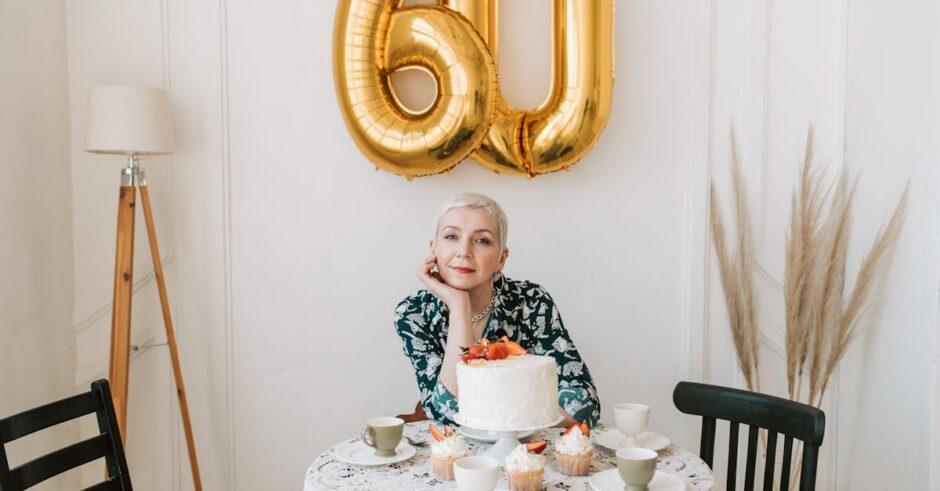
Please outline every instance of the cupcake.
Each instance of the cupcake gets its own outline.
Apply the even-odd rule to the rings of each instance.
[[[508,479],[510,491],[538,491],[542,489],[544,469],[544,457],[539,454],[547,447],[547,442],[543,441],[524,445],[521,444],[504,459],[504,466]]]
[[[589,432],[586,424],[582,423],[581,425],[573,425],[566,431],[564,435],[555,442],[555,455],[556,465],[559,471],[570,476],[585,476],[590,469],[593,455],[593,444],[588,436]]]
[[[467,456],[469,452],[469,447],[462,437],[447,426],[445,426],[443,436],[433,425],[429,425],[429,430],[436,441],[431,446],[431,457],[433,473],[442,479],[447,480],[454,480],[454,467],[453,465],[456,460]]]

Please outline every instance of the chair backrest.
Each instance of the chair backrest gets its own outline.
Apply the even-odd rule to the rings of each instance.
[[[713,462],[716,419],[730,421],[727,485],[727,490],[735,489],[737,465],[739,424],[749,425],[744,489],[753,489],[759,427],[768,431],[767,450],[764,472],[764,490],[772,490],[774,482],[774,468],[778,435],[785,436],[779,489],[789,489],[789,485],[793,440],[800,440],[804,443],[800,479],[800,491],[814,490],[819,447],[823,441],[825,426],[825,413],[818,408],[774,396],[730,388],[690,382],[681,382],[675,387],[673,399],[676,406],[682,413],[703,416],[701,436],[700,457],[712,468]]]
[[[110,490],[132,490],[122,442],[114,411],[113,403],[107,380],[102,379],[92,382],[90,391],[52,403],[0,420],[0,491],[16,491],[26,489],[68,470],[104,457],[106,461],[108,480],[86,489],[95,491]],[[55,451],[10,470],[5,445],[10,442],[43,429],[87,415],[96,413],[100,434],[94,437]]]

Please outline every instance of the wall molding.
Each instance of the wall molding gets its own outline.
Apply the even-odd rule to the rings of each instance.
[[[689,48],[690,96],[689,152],[684,172],[684,219],[682,237],[686,244],[680,283],[685,304],[682,310],[682,340],[685,356],[680,365],[687,381],[708,381],[709,352],[707,348],[709,305],[709,277],[711,254],[707,211],[708,207],[708,192],[712,163],[710,147],[712,135],[715,43],[715,0],[709,2],[697,2],[692,11],[690,20],[691,40]],[[686,442],[696,442],[699,423],[696,418],[687,417],[683,427]]]
[[[179,413],[173,409],[176,404],[175,390],[176,384],[174,379],[169,385],[174,390],[172,395],[168,398],[170,404],[169,409],[175,430],[172,435],[170,445],[173,465],[171,465],[173,487],[175,491],[182,489],[182,477],[183,473],[181,469],[183,462],[180,440],[179,436],[183,430]],[[174,94],[172,84],[172,59],[170,45],[170,29],[169,2],[165,0],[159,0],[162,41],[161,45],[163,57],[162,64],[163,86],[172,101]],[[175,217],[176,213],[175,202],[176,192],[174,174],[176,162],[172,154],[167,156],[167,191],[171,199],[168,200],[170,216]],[[142,350],[137,352],[138,355]]]
[[[233,490],[237,490],[236,456],[235,399],[234,359],[233,355],[234,345],[234,310],[233,301],[234,289],[232,273],[232,199],[230,120],[228,18],[228,0],[219,0],[220,92],[221,99],[220,104],[221,153],[223,233],[224,291],[225,298],[224,315],[227,411],[226,409],[227,428],[229,435],[227,452],[228,456],[229,484]]]
[[[780,337],[778,332],[776,330],[772,330],[773,332],[769,333],[765,330],[762,329],[759,334],[759,339],[776,354],[785,359],[786,357],[786,352],[784,346],[784,338]]]
[[[76,389],[86,390],[91,382],[100,378],[105,378],[109,375],[110,359],[110,354],[106,352],[105,356],[99,357],[77,369],[75,379],[76,385]],[[131,354],[129,359],[131,363],[147,350],[163,346],[161,345],[155,345],[156,339],[155,335],[151,333],[146,333],[142,336],[143,340],[132,340]],[[138,346],[138,350],[133,348]]]
[[[782,283],[775,278],[759,263],[755,262],[755,269],[758,274],[766,280],[767,284],[780,294],[784,294],[784,287]]]
[[[73,330],[76,336],[105,317],[110,315],[113,310],[113,292],[106,295],[103,293],[95,294],[96,300],[75,308],[73,312],[73,318],[81,318],[77,321],[73,324]],[[153,281],[155,276],[152,267],[147,272],[139,276],[134,282],[132,289],[134,295],[143,288]],[[174,254],[170,253],[162,257],[161,260],[164,266],[171,264],[175,258]]]

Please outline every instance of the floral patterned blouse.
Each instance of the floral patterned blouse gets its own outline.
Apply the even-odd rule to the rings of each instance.
[[[481,336],[492,340],[505,336],[523,346],[531,354],[555,357],[559,383],[559,405],[577,421],[595,425],[600,417],[600,406],[596,390],[590,374],[563,324],[558,310],[548,292],[539,285],[526,281],[515,281],[498,274],[493,279],[495,301],[492,312]],[[451,425],[458,410],[458,401],[438,379],[447,341],[449,312],[446,305],[427,290],[420,290],[399,303],[395,312],[395,326],[414,369],[424,411],[432,419]]]

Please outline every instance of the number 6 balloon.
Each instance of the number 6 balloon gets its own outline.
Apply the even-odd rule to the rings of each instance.
[[[511,108],[499,93],[496,68],[498,0],[440,0],[440,5],[401,7],[402,0],[339,0],[334,29],[334,81],[345,123],[359,149],[378,167],[410,178],[447,171],[469,155],[495,172],[522,174],[530,177],[563,169],[577,162],[597,141],[610,113],[614,77],[613,56],[613,0],[553,0],[553,61],[552,84],[547,99],[531,113]],[[400,103],[391,85],[391,73],[406,69],[423,69],[435,79],[438,95],[428,108],[418,113]]]

